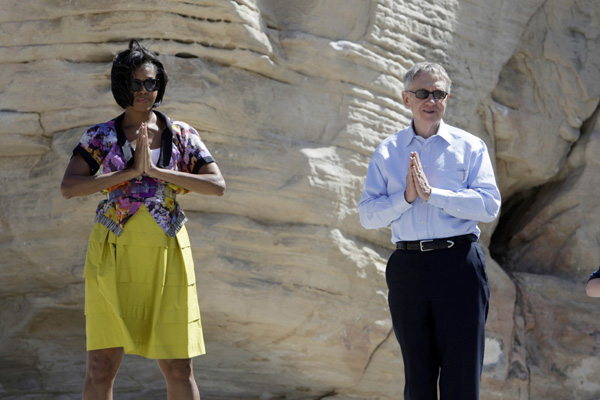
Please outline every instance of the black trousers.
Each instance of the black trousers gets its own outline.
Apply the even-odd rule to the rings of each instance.
[[[479,385],[483,363],[485,335],[485,323],[488,311],[489,297],[488,281],[484,256],[477,243],[468,243],[446,250],[436,250],[427,252],[396,250],[389,259],[386,271],[386,277],[389,290],[389,304],[395,333],[401,347],[405,370],[405,381],[404,400],[436,400],[438,396],[438,380],[441,400],[479,400]]]

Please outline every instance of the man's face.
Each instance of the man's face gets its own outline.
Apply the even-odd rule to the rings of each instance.
[[[407,91],[403,91],[402,95],[404,103],[412,112],[416,125],[435,125],[439,123],[444,115],[448,99],[450,95],[446,96],[443,100],[434,100],[432,93],[425,99],[418,99],[415,94]],[[409,89],[413,92],[423,89],[432,92],[436,90],[447,91],[447,83],[439,77],[424,71],[418,74],[413,80],[412,87]]]

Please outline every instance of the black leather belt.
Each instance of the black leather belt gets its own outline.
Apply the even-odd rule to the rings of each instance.
[[[475,234],[464,235],[440,239],[423,240],[415,241],[401,241],[396,243],[396,249],[411,251],[419,251],[424,252],[428,251],[452,248],[462,244],[476,242],[478,239]]]

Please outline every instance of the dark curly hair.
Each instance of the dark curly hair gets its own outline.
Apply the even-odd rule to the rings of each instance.
[[[155,108],[161,104],[168,80],[168,77],[162,64],[154,53],[144,47],[136,40],[131,40],[129,44],[129,48],[116,55],[113,61],[111,72],[111,87],[114,98],[118,105],[124,109],[133,104],[133,95],[132,84],[134,72],[139,66],[148,63],[154,65],[156,69],[156,76],[159,81],[159,87],[156,100],[152,107]]]

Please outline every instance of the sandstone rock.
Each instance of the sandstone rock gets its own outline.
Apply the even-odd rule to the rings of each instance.
[[[598,162],[598,151],[600,151],[600,129],[596,129],[581,139],[571,152],[565,168],[557,180],[547,184],[531,197],[532,202],[527,211],[511,229],[506,250],[509,254],[506,258],[506,266],[513,270],[561,276],[584,281],[597,266],[600,259],[600,250],[598,246],[600,235],[600,166]]]
[[[86,128],[119,115],[110,91],[110,62],[131,38],[140,38],[160,55],[171,78],[161,111],[196,126],[219,164],[229,184],[225,198],[185,195],[180,200],[188,215],[208,354],[195,360],[196,375],[204,398],[399,398],[403,386],[402,361],[388,315],[384,271],[391,249],[389,230],[365,231],[359,224],[356,207],[370,154],[382,139],[410,123],[410,114],[400,101],[403,74],[413,63],[427,59],[445,63],[454,83],[446,120],[485,139],[497,167],[499,182],[507,205],[500,222],[482,225],[492,296],[488,321],[482,399],[531,399],[598,398],[595,351],[594,302],[576,293],[597,263],[599,234],[597,216],[598,130],[581,128],[595,125],[593,114],[600,96],[597,43],[600,18],[593,0],[465,1],[322,0],[170,1],[24,1],[7,0],[0,15],[0,133],[1,203],[0,220],[0,399],[79,399],[85,369],[82,264],[98,195],[64,201],[58,187],[71,151]],[[126,356],[116,383],[120,399],[164,399],[164,382],[155,362]],[[529,201],[516,213],[511,206],[521,196]],[[493,253],[501,265],[489,256],[486,245],[503,249]]]
[[[505,196],[546,183],[560,172],[572,146],[579,139],[581,124],[592,114],[598,103],[600,83],[591,77],[597,73],[597,64],[588,58],[589,54],[598,53],[595,39],[600,35],[598,27],[581,31],[579,27],[598,16],[596,7],[586,1],[571,3],[552,1],[544,4],[532,17],[523,33],[525,39],[500,74],[498,85],[491,94],[488,106],[491,111],[489,124],[493,125],[500,182]]]
[[[521,273],[515,275],[519,289],[520,298],[519,302],[528,321],[526,328],[526,343],[522,343],[527,349],[530,378],[529,387],[529,398],[567,398],[588,399],[597,398],[600,361],[597,356],[598,342],[598,326],[595,316],[598,308],[596,300],[586,298],[582,282],[564,280],[555,277]]]

